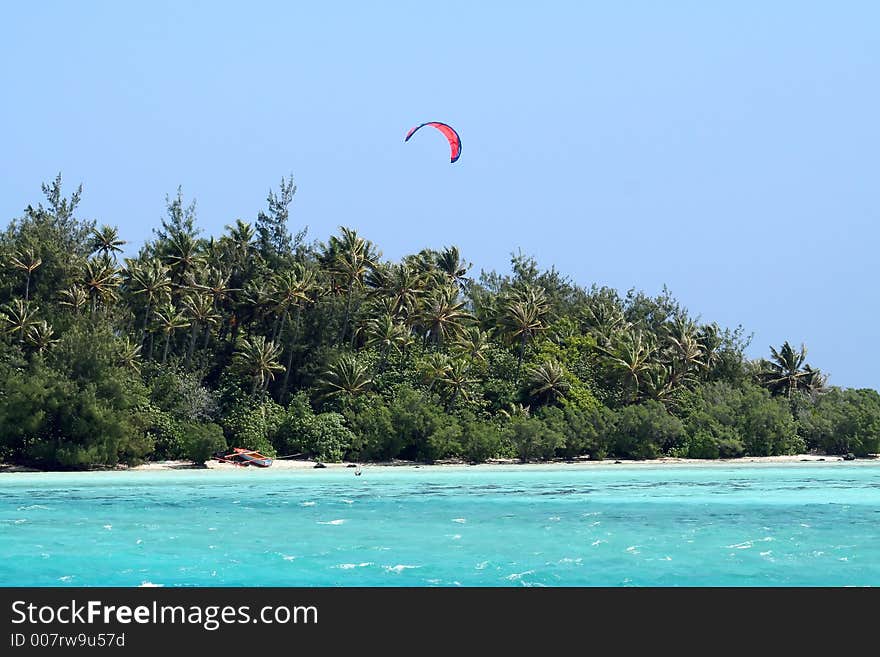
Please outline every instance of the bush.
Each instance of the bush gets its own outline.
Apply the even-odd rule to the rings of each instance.
[[[228,446],[229,445],[258,451],[273,458],[277,453],[273,443],[277,432],[285,418],[284,408],[272,401],[265,401],[253,407],[246,403],[241,403],[232,408],[230,412],[223,418],[223,427]]]
[[[517,416],[510,419],[504,431],[505,438],[512,446],[517,457],[523,462],[535,459],[547,460],[553,457],[557,449],[565,445],[565,435],[550,427],[538,417]]]
[[[832,388],[829,392],[819,397],[811,407],[801,411],[799,418],[799,429],[809,448],[820,450],[827,454],[841,454],[852,453],[858,456],[865,456],[880,452],[880,394],[870,389],[846,389]]]
[[[212,457],[215,452],[227,450],[227,444],[221,427],[213,423],[189,423],[182,426],[182,452],[181,456],[198,464],[203,464]]]
[[[615,413],[614,424],[610,437],[611,452],[616,456],[640,459],[652,459],[669,452],[680,446],[684,440],[684,427],[679,419],[669,414],[660,402],[650,400],[644,403],[622,408]]]

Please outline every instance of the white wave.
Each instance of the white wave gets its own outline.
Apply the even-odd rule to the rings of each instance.
[[[292,561],[296,559],[296,556],[290,555],[281,555],[284,561]]]
[[[318,521],[317,524],[324,525],[342,525],[345,521],[345,519],[334,519],[336,520],[324,521]]]
[[[459,540],[463,537],[462,536],[461,534],[454,534],[452,535],[446,535],[452,540]]]
[[[300,502],[300,506],[306,507],[315,506],[317,502],[311,501]]]
[[[561,517],[559,516],[551,516],[547,518],[551,521],[557,522],[561,520]]]
[[[409,565],[399,564],[394,566],[384,566],[383,568],[388,572],[394,572],[398,574],[402,572],[407,569],[414,569],[419,568],[422,566],[414,565]]]
[[[16,519],[13,524],[18,525],[23,524],[28,522],[28,520],[26,519]]]
[[[576,564],[582,564],[582,558],[573,558],[565,557],[556,562],[559,564],[567,564],[571,563]]]
[[[165,585],[161,584],[153,583],[149,581],[144,581],[137,587],[145,587],[149,588],[156,587],[162,587]]]
[[[371,562],[363,562],[356,564],[352,563],[348,563],[340,564],[333,567],[341,569],[348,570],[360,567],[366,567],[374,564]]]
[[[112,530],[112,524],[107,524],[103,525],[103,528],[107,530]]]
[[[143,540],[139,538],[134,542],[138,545],[142,544]]]
[[[638,549],[636,549],[640,546],[634,545],[632,546],[627,547],[625,551],[632,554],[638,554],[640,553]]]
[[[354,504],[354,500],[344,499],[340,500],[344,503],[349,504]]]
[[[607,541],[600,539],[598,539],[591,543],[592,546],[597,546],[603,543],[607,543]]]
[[[453,518],[452,521],[453,522],[457,523],[462,524],[466,523],[468,521],[464,518]]]
[[[752,541],[747,541],[740,543],[723,546],[727,549],[750,549],[754,546]]]
[[[60,582],[61,581],[64,582],[68,582],[72,580],[74,576],[70,575],[66,575],[58,578]]]
[[[18,507],[18,511],[39,510],[50,510],[50,508],[42,505],[36,504],[32,504],[34,505],[30,505]]]
[[[506,580],[513,581],[521,580],[523,576],[533,574],[535,570],[529,570],[519,573],[513,573],[505,577]]]
[[[48,553],[41,553],[41,558],[46,559],[52,558],[50,557],[52,556]]]
[[[772,551],[764,551],[759,553],[760,556],[764,557],[768,556],[772,554]]]

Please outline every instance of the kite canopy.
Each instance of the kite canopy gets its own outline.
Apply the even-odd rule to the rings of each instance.
[[[449,143],[451,151],[451,163],[456,162],[460,156],[462,147],[460,138],[457,132],[450,126],[441,122],[427,122],[410,129],[405,138],[405,142],[409,140],[418,130],[426,126],[430,126],[435,128],[441,132],[447,139]]]

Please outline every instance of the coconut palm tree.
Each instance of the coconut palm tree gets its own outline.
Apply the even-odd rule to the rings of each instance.
[[[80,310],[88,304],[88,295],[84,289],[80,286],[75,284],[60,292],[60,305],[71,308],[75,314],[79,314]]]
[[[146,307],[142,327],[141,342],[146,338],[147,332],[153,309],[170,298],[171,286],[171,280],[169,274],[169,268],[156,259],[152,259],[142,263],[129,260],[126,269],[129,285],[134,295],[142,295],[146,301]],[[152,350],[152,339],[150,351]]]
[[[486,355],[489,346],[490,332],[480,330],[478,326],[474,325],[466,328],[455,340],[453,344],[453,351],[473,363],[486,363]]]
[[[555,359],[542,361],[528,370],[529,384],[529,396],[543,403],[552,403],[565,396],[571,387],[567,378],[565,368]]]
[[[182,308],[188,317],[191,324],[190,338],[187,352],[186,363],[190,362],[194,352],[198,331],[204,329],[205,334],[205,344],[203,348],[207,346],[207,340],[212,326],[216,325],[220,319],[220,315],[215,311],[212,299],[207,293],[196,290],[190,290],[182,300]]]
[[[258,389],[263,390],[267,389],[270,382],[274,380],[276,372],[284,371],[284,367],[278,361],[281,351],[279,347],[273,342],[260,335],[256,335],[249,338],[242,338],[238,343],[237,349],[233,356],[233,363],[243,372],[251,377],[253,382],[251,393],[251,398],[255,395]]]
[[[622,374],[624,386],[632,389],[630,401],[635,402],[638,397],[642,381],[655,366],[653,359],[657,350],[656,346],[650,337],[643,334],[640,330],[632,328],[619,334],[611,348],[600,347],[609,366]]]
[[[108,257],[95,258],[85,261],[83,268],[83,286],[90,301],[91,314],[93,318],[99,301],[106,307],[111,302],[117,298],[116,289],[120,284],[120,271]]]
[[[116,363],[121,367],[133,370],[136,374],[140,374],[140,358],[142,345],[132,343],[127,336],[120,342],[116,357]]]
[[[770,390],[773,395],[784,394],[791,400],[794,392],[800,390],[809,392],[814,389],[824,387],[824,375],[817,369],[813,368],[805,363],[807,352],[806,347],[802,344],[800,350],[794,349],[787,340],[778,351],[771,346],[771,360],[760,360],[760,377],[762,384]]]
[[[29,302],[29,295],[30,281],[33,273],[42,263],[42,259],[38,256],[30,249],[26,249],[15,253],[10,259],[10,263],[14,268],[25,272],[26,276],[26,283],[24,301]]]
[[[680,318],[666,327],[666,344],[664,350],[665,361],[669,369],[669,387],[673,389],[696,381],[698,372],[706,369],[707,365],[704,350],[696,324],[690,320]]]
[[[173,279],[177,282],[185,280],[188,274],[194,270],[203,260],[200,253],[199,242],[195,237],[185,232],[178,231],[171,236],[167,247],[165,258],[165,263],[169,266]]]
[[[165,337],[165,341],[161,363],[164,365],[167,359],[171,338],[174,332],[180,329],[188,327],[190,323],[184,315],[170,302],[167,302],[155,310],[155,320],[156,326]]]
[[[424,331],[425,341],[429,340],[441,347],[447,338],[454,338],[462,333],[467,322],[474,320],[473,316],[465,309],[466,304],[459,296],[458,287],[445,286],[425,297],[418,319]]]
[[[478,381],[470,375],[470,363],[463,359],[459,358],[450,360],[447,367],[443,369],[438,381],[441,385],[445,393],[446,399],[446,411],[452,409],[459,398],[467,400],[469,396],[469,387]]]
[[[377,348],[382,355],[379,371],[384,371],[389,354],[393,351],[400,352],[407,339],[408,330],[403,324],[396,322],[390,314],[383,314],[378,317],[372,318],[368,321],[365,328],[366,338],[366,346]]]
[[[446,248],[436,256],[436,260],[437,268],[447,277],[449,281],[457,285],[462,289],[468,284],[467,273],[472,265],[462,260],[458,247],[452,246]]]
[[[340,339],[340,343],[344,343],[349,330],[352,307],[353,294],[355,290],[363,285],[364,277],[369,270],[377,266],[379,255],[372,243],[358,235],[356,231],[345,227],[340,227],[340,236],[332,236],[324,252],[324,258],[329,261],[330,271],[341,280],[346,296],[345,311]]]
[[[432,391],[438,382],[442,381],[447,375],[451,367],[451,362],[449,356],[441,352],[432,352],[419,363],[418,369],[424,382],[428,384],[428,392]]]
[[[542,288],[529,287],[524,290],[515,293],[504,303],[500,320],[504,331],[511,341],[519,343],[517,373],[518,380],[526,347],[535,334],[546,329],[546,319],[549,312],[549,306],[546,301],[546,296]]]
[[[318,380],[318,386],[322,391],[322,397],[329,398],[344,396],[351,397],[360,395],[368,391],[372,383],[372,379],[369,375],[367,367],[362,364],[353,354],[343,354],[330,366]]]
[[[123,251],[122,246],[128,242],[119,238],[118,228],[104,224],[99,228],[92,228],[91,234],[92,238],[91,249],[91,254],[98,253],[107,258],[111,257],[115,260],[116,254]]]
[[[53,345],[59,342],[59,339],[54,338],[54,331],[51,325],[43,319],[30,325],[27,330],[26,338],[26,342],[35,349],[36,352],[41,354]]]
[[[20,299],[15,299],[9,303],[5,304],[0,309],[0,318],[5,328],[6,332],[13,334],[18,333],[20,343],[24,341],[26,332],[32,324],[36,323],[36,316],[37,308],[32,306],[27,302]]]

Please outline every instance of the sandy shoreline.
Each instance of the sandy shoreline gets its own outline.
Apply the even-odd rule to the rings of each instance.
[[[362,469],[378,470],[404,467],[432,469],[456,467],[478,468],[519,467],[590,467],[620,465],[642,465],[646,466],[669,465],[691,465],[726,466],[742,464],[777,464],[810,462],[815,463],[839,463],[844,461],[843,457],[835,455],[798,454],[794,455],[759,457],[744,457],[732,459],[696,459],[665,457],[651,460],[625,460],[607,459],[603,461],[584,460],[540,462],[523,464],[514,459],[496,459],[482,464],[472,465],[462,462],[441,462],[429,464],[407,461],[398,461],[382,463],[362,463],[356,464]],[[203,467],[194,465],[187,461],[165,461],[149,462],[131,468],[121,467],[107,469],[114,471],[141,471],[206,470],[226,472],[246,469],[258,471],[291,471],[314,470],[317,462],[312,460],[290,459],[276,459],[270,468],[243,467],[214,461],[209,462]],[[0,472],[40,472],[31,468],[0,463]],[[350,468],[355,470],[352,462],[324,463],[325,469],[334,470]],[[863,458],[849,463],[871,464],[880,465],[880,458]]]

